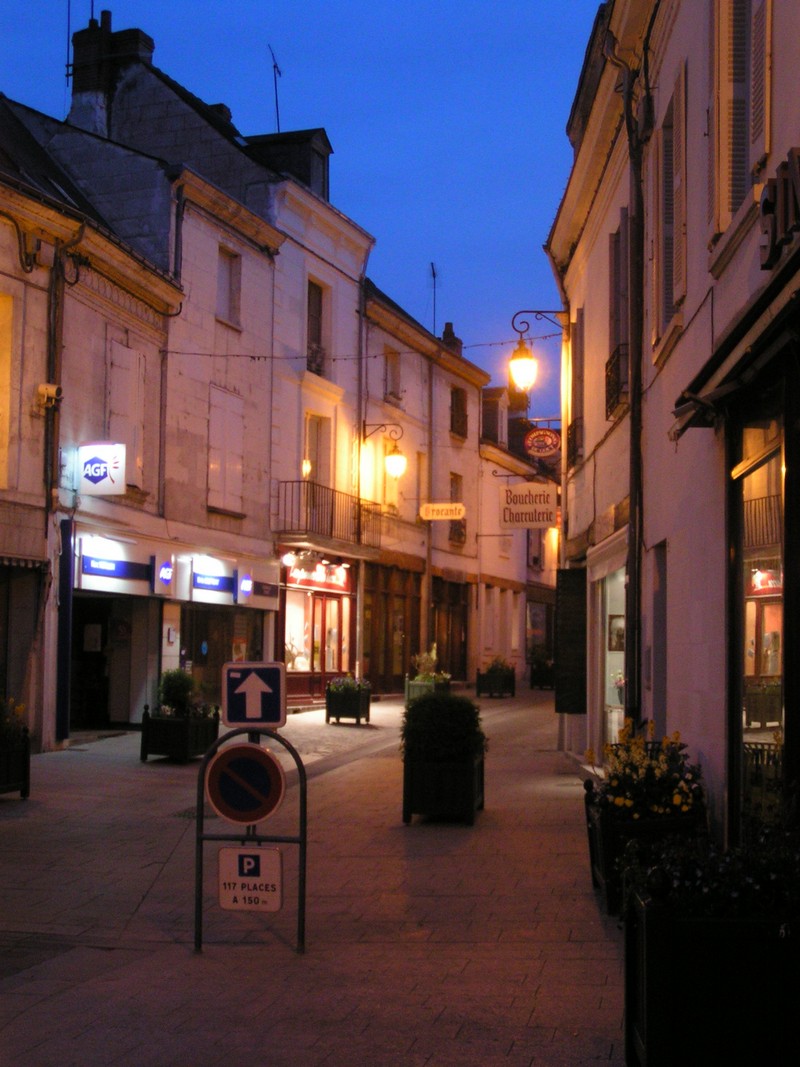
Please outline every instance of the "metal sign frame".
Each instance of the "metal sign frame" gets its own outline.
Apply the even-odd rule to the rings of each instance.
[[[307,774],[300,755],[290,742],[271,729],[250,726],[231,730],[216,740],[203,757],[198,773],[196,815],[195,890],[195,952],[202,952],[203,847],[206,842],[232,841],[247,844],[275,843],[298,845],[297,939],[296,950],[301,955],[305,950],[305,924],[307,845]],[[258,744],[263,740],[275,741],[285,748],[292,758],[297,768],[299,791],[298,834],[289,836],[257,834],[255,823],[238,832],[222,833],[206,833],[204,827],[204,802],[209,764],[222,746],[237,737],[246,734],[251,742]]]

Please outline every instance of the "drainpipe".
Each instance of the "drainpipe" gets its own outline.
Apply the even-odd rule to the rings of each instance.
[[[368,261],[373,247],[371,243],[366,250],[358,284],[358,360],[356,411],[357,424],[355,430],[357,437],[356,459],[357,523],[358,546],[360,551],[362,531],[362,521],[361,500],[362,496],[361,465],[363,441],[363,427],[366,420],[366,393],[364,380],[367,354],[366,335],[367,328],[366,307],[366,282]],[[359,557],[356,572],[356,614],[355,673],[359,679],[363,676],[365,567],[365,561]]]
[[[617,41],[608,30],[604,51],[607,59],[622,72],[622,96],[629,157],[629,357],[629,423],[630,445],[629,474],[629,531],[626,566],[625,609],[626,627],[624,661],[625,669],[625,716],[638,723],[641,719],[641,581],[643,546],[642,403],[644,264],[643,148],[649,139],[652,128],[652,98],[648,74],[648,57],[650,37],[661,0],[656,0],[644,38],[641,70],[636,69],[617,55]],[[635,90],[640,77],[642,81],[642,95],[638,114],[635,104]]]

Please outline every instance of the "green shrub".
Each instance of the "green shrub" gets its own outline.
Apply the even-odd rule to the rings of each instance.
[[[188,715],[192,709],[193,701],[195,694],[195,683],[193,677],[185,671],[179,668],[165,671],[161,675],[158,692],[159,702],[162,708],[167,707],[172,709],[176,715]]]
[[[453,762],[471,759],[484,753],[489,745],[482,728],[478,706],[468,697],[431,692],[412,700],[404,712],[401,727],[401,749],[405,759],[435,762]]]

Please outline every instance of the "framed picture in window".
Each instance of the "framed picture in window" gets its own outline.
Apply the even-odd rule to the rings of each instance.
[[[609,652],[623,652],[625,645],[625,620],[624,615],[608,615],[608,634],[607,647]]]

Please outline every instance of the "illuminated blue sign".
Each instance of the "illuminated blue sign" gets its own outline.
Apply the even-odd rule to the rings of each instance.
[[[230,576],[195,574],[193,576],[193,588],[213,592],[228,593],[233,594],[234,590],[234,578]]]

